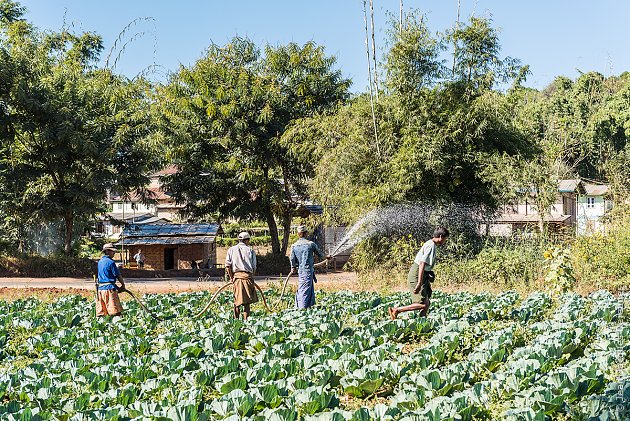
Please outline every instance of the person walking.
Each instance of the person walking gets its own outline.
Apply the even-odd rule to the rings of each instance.
[[[234,316],[238,319],[241,313],[240,308],[242,306],[243,319],[247,320],[251,311],[251,304],[258,302],[254,280],[257,263],[255,251],[250,246],[250,235],[246,232],[241,232],[238,236],[239,243],[229,248],[226,256],[225,267],[230,280],[233,284],[234,298]]]
[[[136,262],[139,269],[143,269],[144,267],[145,261],[145,257],[142,253],[142,250],[140,249],[137,251],[139,252],[134,255],[134,258]]]
[[[409,287],[411,291],[412,304],[406,306],[396,307],[391,307],[388,309],[391,319],[394,320],[399,313],[411,311],[421,311],[421,315],[425,316],[428,314],[432,292],[431,284],[435,278],[433,270],[436,260],[436,251],[438,246],[442,246],[449,237],[449,231],[443,227],[437,227],[433,234],[433,238],[425,242],[416,256],[408,274]]]
[[[308,230],[303,224],[297,227],[298,240],[292,246],[290,259],[291,269],[288,278],[297,272],[298,276],[298,287],[295,299],[295,304],[298,309],[306,309],[315,305],[315,298],[314,283],[317,282],[314,271],[314,254],[316,254],[321,258],[325,258],[324,254],[316,243],[307,239]],[[326,259],[330,259],[329,255]]]
[[[125,283],[118,267],[113,259],[117,250],[112,243],[108,243],[103,246],[103,256],[98,263],[98,274],[97,293],[96,312],[97,316],[118,316],[123,312],[123,308],[120,302],[118,291],[125,291]],[[120,282],[120,287],[116,286],[116,281]]]

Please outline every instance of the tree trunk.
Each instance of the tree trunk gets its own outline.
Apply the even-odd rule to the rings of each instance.
[[[270,209],[267,209],[266,214],[267,223],[268,225],[271,238],[272,248],[272,254],[280,254],[281,250],[279,238],[278,229],[273,213]]]
[[[288,249],[288,245],[290,233],[292,218],[291,212],[290,208],[284,216],[283,214],[282,224],[284,232],[283,234],[282,245],[281,253],[285,256]]]
[[[65,237],[64,252],[66,256],[70,256],[72,251],[73,229],[74,216],[72,211],[66,211],[64,216],[65,228]]]

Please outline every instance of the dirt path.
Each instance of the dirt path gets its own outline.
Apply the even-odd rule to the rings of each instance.
[[[49,296],[54,297],[66,294],[74,294],[89,295],[93,294],[94,284],[92,279],[80,278],[56,277],[58,278],[0,278],[0,299],[12,299],[35,295],[40,296]],[[194,278],[179,277],[180,278],[129,278],[124,281],[130,290],[141,294],[152,293],[175,293],[208,290],[215,290],[225,283],[219,277],[207,282],[199,282]],[[344,289],[359,290],[356,274],[352,272],[337,272],[317,275],[318,282],[315,289],[333,290]],[[261,276],[256,278],[256,282],[264,289],[267,284],[281,282],[280,277]],[[293,276],[290,281],[291,285],[296,285],[297,277]]]

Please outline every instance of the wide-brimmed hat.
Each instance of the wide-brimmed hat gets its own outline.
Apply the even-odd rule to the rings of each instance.
[[[238,238],[239,240],[243,240],[250,239],[250,235],[249,233],[244,231],[238,234]]]
[[[308,232],[308,227],[307,229],[306,225],[299,225],[297,228],[297,232],[300,233]]]
[[[103,252],[109,250],[111,250],[115,252],[117,251],[116,247],[111,243],[105,243],[102,249]]]

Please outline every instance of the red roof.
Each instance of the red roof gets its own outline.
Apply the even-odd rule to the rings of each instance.
[[[168,165],[163,169],[153,174],[153,176],[162,176],[176,174],[178,171],[178,167],[175,165],[170,164],[172,165]]]
[[[171,201],[171,196],[158,187],[151,187],[146,189],[149,193],[149,198],[154,199],[160,202],[167,201]],[[141,199],[140,195],[136,192],[129,193],[129,197],[124,199],[125,202],[133,202],[140,201]],[[113,194],[109,197],[111,201],[123,201],[123,198],[118,194]]]

